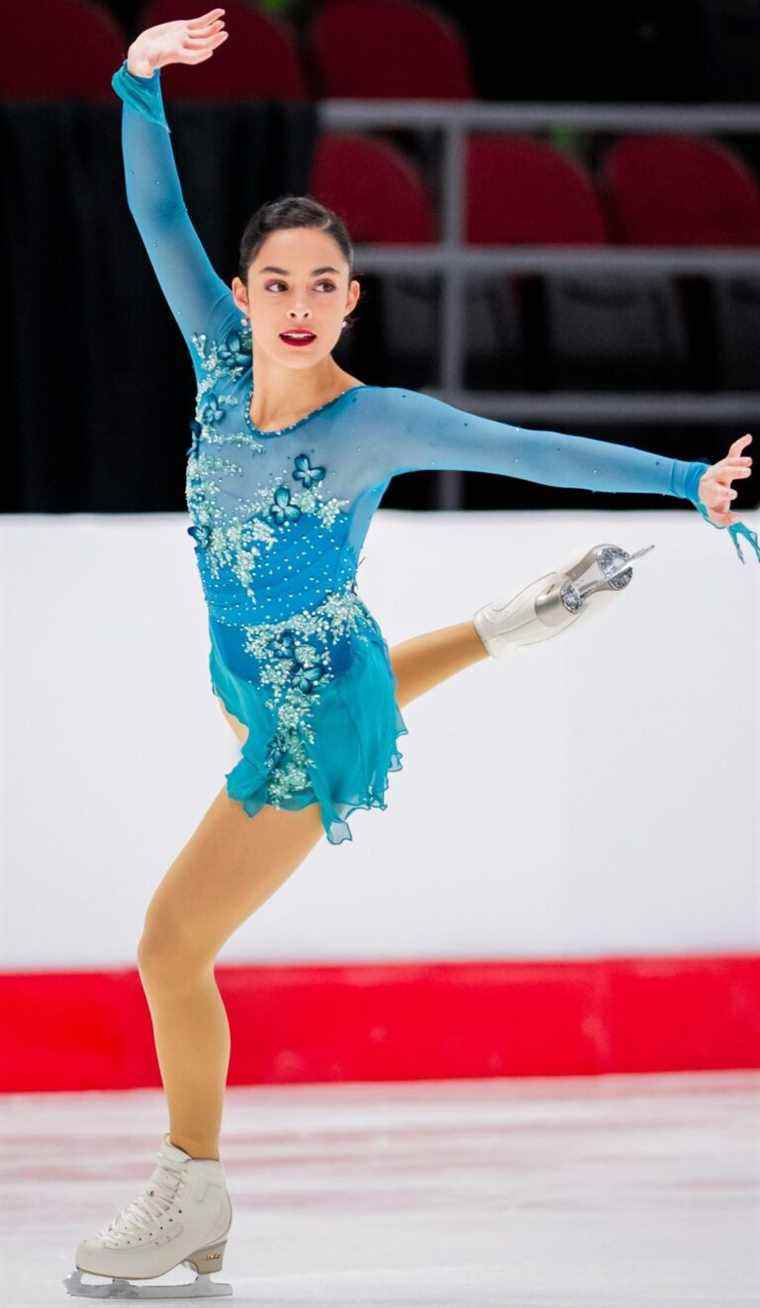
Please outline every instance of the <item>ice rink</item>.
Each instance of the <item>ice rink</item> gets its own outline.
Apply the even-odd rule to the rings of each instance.
[[[223,1269],[214,1279],[233,1285],[233,1302],[262,1308],[341,1305],[398,1308],[682,1308],[755,1308],[760,1302],[760,1071],[686,1074],[229,1087],[220,1149],[235,1210]],[[73,1269],[73,1250],[133,1197],[147,1178],[167,1124],[161,1091],[18,1094],[3,1099],[4,1303],[9,1308],[71,1302],[61,1282]],[[161,1283],[192,1281],[192,1271],[179,1267]]]

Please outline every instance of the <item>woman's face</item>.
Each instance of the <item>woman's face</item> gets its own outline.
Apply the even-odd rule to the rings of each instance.
[[[279,230],[268,235],[249,267],[246,286],[237,276],[233,281],[232,289],[236,304],[249,316],[256,349],[265,353],[278,363],[295,368],[310,368],[330,354],[341,336],[343,320],[353,310],[361,291],[357,280],[348,281],[348,264],[334,238],[319,229],[300,227]],[[282,334],[296,331],[312,333],[305,344],[289,344]]]

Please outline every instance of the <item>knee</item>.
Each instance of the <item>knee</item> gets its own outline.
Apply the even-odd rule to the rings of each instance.
[[[176,989],[195,982],[201,974],[213,965],[213,960],[207,958],[192,939],[185,922],[175,912],[156,906],[151,906],[147,911],[142,933],[137,948],[138,969],[142,979],[153,986],[170,987]]]

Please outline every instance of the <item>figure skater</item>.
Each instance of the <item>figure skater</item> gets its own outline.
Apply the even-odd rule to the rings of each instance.
[[[557,486],[687,497],[714,526],[727,526],[751,540],[760,560],[757,539],[730,512],[733,479],[750,476],[749,434],[737,439],[717,465],[686,462],[615,444],[494,422],[409,390],[365,384],[336,365],[331,353],[360,294],[349,236],[340,217],[308,196],[289,196],[261,207],[249,221],[241,240],[239,273],[228,287],[212,268],[185,210],[161,96],[160,68],[173,63],[201,64],[227,39],[221,8],[196,18],[159,24],[139,34],[111,83],[122,100],[122,140],[128,205],[193,362],[198,389],[186,483],[192,538],[209,617],[211,686],[241,744],[240,759],[151,898],[138,948],[139,970],[148,1003],[170,1118],[155,1168],[142,1194],[75,1251],[76,1270],[64,1281],[70,1293],[95,1297],[188,1297],[232,1292],[208,1277],[221,1267],[233,1213],[218,1147],[230,1047],[229,1027],[212,968],[219,949],[298,867],[323,833],[333,845],[352,837],[346,820],[356,808],[385,808],[388,773],[401,767],[398,737],[407,731],[400,709],[463,668],[555,636],[630,583],[632,557],[617,546],[599,545],[529,585],[509,602],[484,605],[470,620],[408,639],[390,650],[356,588],[357,564],[369,525],[392,475],[419,469],[486,471]],[[160,1278],[182,1262],[198,1273],[189,1286],[135,1287],[127,1281]],[[82,1282],[82,1272],[112,1278],[107,1286]]]

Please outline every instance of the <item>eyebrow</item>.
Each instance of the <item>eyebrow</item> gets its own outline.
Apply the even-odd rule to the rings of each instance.
[[[287,275],[289,271],[279,267],[269,265],[259,270],[261,274],[268,272],[272,272]],[[312,275],[328,272],[332,272],[338,274],[338,269],[331,266],[322,266],[312,270]]]

